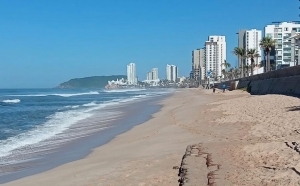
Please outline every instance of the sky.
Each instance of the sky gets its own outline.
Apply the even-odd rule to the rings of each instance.
[[[136,63],[138,77],[142,80],[146,78],[146,72],[154,68],[159,68],[159,78],[165,78],[165,64],[173,64],[178,66],[179,76],[189,76],[191,69],[191,51],[198,48],[202,48],[209,35],[226,35],[227,49],[227,61],[236,66],[237,58],[230,53],[237,44],[237,37],[236,32],[241,29],[263,29],[265,25],[275,21],[294,21],[298,20],[300,2],[296,0],[285,0],[284,4],[279,0],[254,0],[250,1],[226,0],[203,0],[193,1],[171,0],[44,0],[0,0],[0,88],[50,88],[68,80],[74,78],[103,75],[126,75],[126,65],[132,62]]]

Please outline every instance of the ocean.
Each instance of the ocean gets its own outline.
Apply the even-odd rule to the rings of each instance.
[[[59,165],[82,158],[90,153],[92,149],[104,144],[108,142],[116,136],[149,119],[151,115],[159,110],[158,101],[164,98],[175,90],[168,89],[142,89],[96,90],[85,90],[43,89],[2,89],[0,92],[0,184],[51,169]]]

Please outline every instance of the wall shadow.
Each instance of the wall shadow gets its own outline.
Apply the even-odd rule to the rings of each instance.
[[[287,111],[300,111],[300,106],[294,106],[292,107],[287,107]]]

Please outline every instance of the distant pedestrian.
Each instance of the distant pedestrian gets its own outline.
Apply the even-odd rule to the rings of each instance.
[[[213,84],[212,89],[213,87],[213,93],[215,93],[215,86]]]
[[[224,93],[226,88],[226,84],[224,82],[222,86],[223,93]]]

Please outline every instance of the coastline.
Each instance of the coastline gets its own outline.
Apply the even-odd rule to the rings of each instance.
[[[211,90],[189,89],[176,92],[160,102],[162,106],[159,112],[154,113],[150,120],[134,127],[130,130],[117,136],[112,140],[104,145],[96,148],[89,155],[82,159],[62,165],[51,170],[5,184],[7,186],[24,186],[41,185],[45,186],[56,185],[66,186],[70,185],[79,186],[94,186],[98,185],[111,186],[127,185],[140,186],[148,185],[167,186],[179,185],[178,180],[179,168],[183,159],[184,152],[188,152],[188,147],[197,147],[205,154],[209,154],[214,164],[210,165],[205,164],[205,155],[193,156],[186,165],[191,170],[187,176],[191,183],[198,183],[195,185],[207,185],[210,173],[216,176],[213,180],[214,185],[239,185],[243,186],[250,185],[258,186],[263,185],[296,185],[300,183],[300,179],[297,173],[300,169],[299,163],[300,157],[298,152],[299,132],[300,125],[297,121],[300,102],[298,98],[279,95],[253,96],[243,91],[231,91],[223,94],[218,90],[213,94]],[[281,112],[285,114],[278,117]]]
[[[143,161],[151,163],[147,165],[150,168],[152,173],[168,172],[172,175],[165,185],[172,185],[177,184],[177,172],[168,165],[177,162],[182,158],[182,151],[190,142],[197,141],[197,135],[192,135],[187,131],[182,130],[180,126],[170,121],[170,117],[167,113],[193,101],[194,97],[190,98],[185,96],[189,91],[184,90],[173,93],[171,96],[163,100],[158,104],[163,106],[158,113],[153,114],[151,119],[139,125],[137,125],[128,131],[117,136],[109,142],[101,146],[96,148],[87,156],[82,159],[62,165],[50,170],[3,184],[8,186],[13,185],[15,186],[20,185],[24,186],[39,185],[47,186],[54,185],[119,185],[119,179],[108,178],[108,175],[119,178],[124,176],[125,181],[127,176],[123,174],[125,169],[132,165],[139,165],[143,167]],[[199,103],[204,104],[208,102],[205,96],[203,97],[198,97]],[[157,165],[163,161],[166,166],[165,170]],[[167,136],[177,139],[177,143],[173,143],[173,139],[164,139]],[[132,184],[128,177],[126,185]],[[148,172],[141,173],[146,176]]]
[[[78,128],[85,128],[82,126],[86,125],[87,130],[97,130],[95,132],[71,141],[60,146],[56,149],[50,150],[46,153],[41,155],[37,154],[34,158],[29,159],[25,161],[20,161],[13,164],[1,164],[1,171],[5,173],[0,176],[0,185],[42,173],[65,164],[82,159],[89,155],[94,149],[103,145],[111,141],[117,136],[150,119],[152,114],[158,112],[161,107],[158,102],[170,94],[165,94],[167,95],[152,96],[137,100],[138,101],[124,102],[117,105],[113,105],[95,111],[94,116],[83,120],[72,126],[69,130],[63,133],[70,133]],[[143,109],[139,109],[141,105],[146,107]],[[103,114],[108,114],[108,115],[103,118]],[[95,128],[95,127],[100,127],[100,130]],[[94,127],[93,129],[90,126]]]

